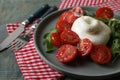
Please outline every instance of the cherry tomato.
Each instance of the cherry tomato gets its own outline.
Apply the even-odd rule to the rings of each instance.
[[[73,23],[78,17],[74,15],[74,13],[70,11],[67,11],[66,14],[66,17],[64,17],[65,15],[63,15],[63,20],[64,19],[70,24],[72,25]]]
[[[67,44],[62,45],[60,48],[59,48],[57,52],[56,57],[58,61],[64,63],[68,63],[72,61],[76,58],[77,54],[77,48],[74,46]]]
[[[69,23],[72,24],[76,18],[81,17],[79,16],[83,15],[83,12],[81,8],[79,7],[74,7],[76,8],[72,8],[71,10],[63,12],[60,17],[59,19],[61,20],[65,20]]]
[[[84,13],[82,9],[83,8],[78,7],[74,7],[74,9],[73,7],[71,11],[74,13],[75,16],[79,17],[84,15]]]
[[[65,30],[61,33],[60,37],[62,42],[68,44],[77,44],[80,40],[79,36],[74,32],[71,30]]]
[[[110,8],[106,7],[101,7],[103,8],[99,8],[96,12],[96,14],[95,14],[97,18],[103,18],[108,19],[113,18],[114,14],[112,10]]]
[[[92,45],[93,46],[91,41],[89,39],[85,38],[86,39],[81,40],[79,47],[79,50],[78,48],[80,56],[85,56],[89,55],[92,49]]]
[[[70,29],[71,29],[72,24],[68,23],[66,20],[58,20],[57,24],[56,25],[56,29],[60,31],[61,33],[63,30]]]
[[[60,30],[58,31],[63,31],[65,29],[71,29],[71,27],[73,23],[76,19],[82,15],[83,15],[83,10],[79,7],[74,7],[76,8],[72,8],[71,10],[63,12],[60,16],[58,20],[56,25],[56,29]]]
[[[92,50],[91,55],[91,59],[95,62],[101,64],[105,64],[109,62],[111,60],[112,56],[112,55],[109,48],[104,45],[95,45]]]
[[[61,14],[56,25],[56,29],[60,30],[58,31],[63,31],[65,29],[71,29],[73,22],[79,17],[74,14],[76,13],[70,10],[68,11],[66,11]],[[77,11],[76,14],[78,13]]]
[[[60,39],[60,33],[56,32],[53,32],[50,37],[51,41],[53,45],[58,47],[62,45],[62,43]]]

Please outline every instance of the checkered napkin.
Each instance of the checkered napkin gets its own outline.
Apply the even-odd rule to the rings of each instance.
[[[53,69],[43,61],[36,51],[35,46],[34,48],[33,34],[32,32],[31,37],[32,37],[29,43],[20,50],[17,52],[15,52],[15,56],[18,63],[18,65],[23,75],[25,80],[53,80],[51,79],[56,78],[58,79],[62,76],[64,76],[61,73]],[[105,6],[109,7],[113,10],[119,12],[120,12],[120,0],[60,0],[59,9],[60,11],[60,9],[72,7],[77,6],[96,6],[100,7]],[[10,23],[12,24],[7,24],[7,29],[9,34],[17,28],[20,24],[21,23]],[[26,26],[26,31],[29,30],[29,29],[31,25],[30,24],[27,28]]]

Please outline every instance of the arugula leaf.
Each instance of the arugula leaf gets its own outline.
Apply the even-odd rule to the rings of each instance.
[[[95,17],[95,14],[87,11],[88,10],[83,10],[83,12],[84,16],[88,16]]]
[[[110,19],[108,23],[109,28],[110,27],[112,32],[111,33],[111,38],[108,43],[112,54],[113,56],[113,58],[112,62],[115,62],[120,56],[120,20],[116,18],[112,18],[114,19]]]
[[[116,38],[118,39],[114,39],[112,43],[111,50],[113,57],[112,63],[113,62],[117,60],[117,59],[120,55],[120,39]]]
[[[46,52],[48,53],[54,50],[54,46],[51,41],[50,37],[53,32],[57,32],[58,31],[54,28],[49,31],[51,32],[46,33],[44,36],[44,40],[43,44],[45,45],[47,49]]]
[[[109,20],[110,19],[100,18],[95,18],[105,23],[106,24],[108,24]]]

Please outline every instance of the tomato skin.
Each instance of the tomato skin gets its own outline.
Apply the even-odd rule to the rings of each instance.
[[[71,30],[65,30],[61,33],[60,37],[62,42],[68,44],[77,44],[80,40],[79,36],[74,32]]]
[[[78,17],[74,15],[75,14],[71,11],[66,11],[62,13],[59,18],[56,25],[56,29],[59,29],[57,30],[62,31],[66,29],[71,29],[73,23]]]
[[[85,38],[86,39],[82,39],[79,45],[78,51],[79,51],[80,56],[88,56],[90,53],[92,49],[93,44],[92,43],[89,39]]]
[[[70,31],[72,24],[69,23],[65,20],[58,20],[57,24],[56,25],[56,29],[60,31],[61,32],[67,29],[69,29]]]
[[[73,7],[71,11],[74,13],[75,16],[79,17],[84,15],[84,13],[82,9],[83,8],[78,7],[74,7],[74,9]]]
[[[72,62],[76,57],[77,55],[77,48],[74,46],[67,44],[65,44],[61,46],[57,51],[56,57],[59,62],[66,63]]]
[[[110,62],[110,61],[112,57],[112,55],[109,48],[104,45],[95,45],[92,50],[91,55],[91,59],[95,62],[101,64],[105,64],[109,62]]]
[[[54,46],[60,47],[62,44],[62,43],[60,39],[60,33],[58,32],[53,32],[50,37],[51,41]]]
[[[73,22],[77,19],[76,15],[75,17],[72,11],[66,11],[64,12],[63,12],[60,16],[56,25],[56,29],[60,30],[58,31],[63,31],[65,29],[71,29]]]
[[[63,17],[68,23],[72,25],[73,23],[78,17],[74,15],[74,13],[70,11],[69,11],[65,14],[67,15],[62,15],[66,17]]]
[[[96,12],[96,14],[95,14],[97,18],[102,18],[109,19],[113,18],[114,14],[112,10],[110,8],[106,7],[103,7],[99,8]]]
[[[63,12],[60,16],[57,22],[56,27],[57,30],[62,31],[66,29],[71,29],[73,22],[79,17],[83,15],[83,10],[79,7],[74,7],[76,8],[72,8],[71,10]]]
[[[59,20],[66,21],[70,24],[72,24],[75,20],[76,18],[77,20],[78,16],[75,16],[73,11],[69,10],[70,11],[66,11],[61,14]]]

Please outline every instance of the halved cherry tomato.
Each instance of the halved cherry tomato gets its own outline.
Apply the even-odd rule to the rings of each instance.
[[[95,62],[101,64],[105,64],[109,62],[111,60],[112,56],[112,55],[109,48],[104,45],[95,45],[92,50],[91,55],[91,59]]]
[[[73,23],[76,19],[82,15],[83,15],[83,12],[81,8],[80,7],[76,7],[68,11],[63,12],[60,16],[58,20],[56,25],[56,29],[59,29],[57,30],[62,31],[66,29],[71,29]]]
[[[65,19],[68,23],[72,25],[73,23],[78,17],[74,15],[74,13],[70,11],[66,11],[68,12],[64,12],[67,14],[63,15],[63,19]]]
[[[68,63],[72,61],[76,58],[77,54],[77,48],[74,46],[67,44],[65,44],[61,46],[58,50],[56,56],[57,60],[63,63]]]
[[[56,29],[60,30],[58,31],[63,31],[65,29],[71,29],[73,23],[77,18],[78,17],[74,16],[73,12],[69,11],[66,11],[62,13],[56,25]]]
[[[60,47],[62,44],[62,43],[60,39],[60,33],[58,32],[53,32],[50,37],[51,41],[54,46]]]
[[[79,51],[80,56],[85,56],[89,55],[92,49],[92,45],[93,46],[91,41],[88,39],[86,38],[82,40],[81,41],[78,49]]]
[[[56,29],[60,31],[61,33],[63,30],[70,29],[71,29],[72,24],[68,23],[66,20],[58,20],[57,24],[56,25]]]
[[[71,11],[74,13],[75,16],[79,17],[84,15],[84,13],[82,9],[83,8],[78,7],[74,7],[74,9],[73,7]]]
[[[97,18],[103,18],[108,19],[113,18],[114,14],[112,10],[110,8],[106,7],[103,7],[99,8],[96,12],[96,14],[95,14]]]
[[[61,33],[60,37],[62,42],[68,44],[77,44],[80,40],[79,36],[74,32],[71,30],[65,30]]]

